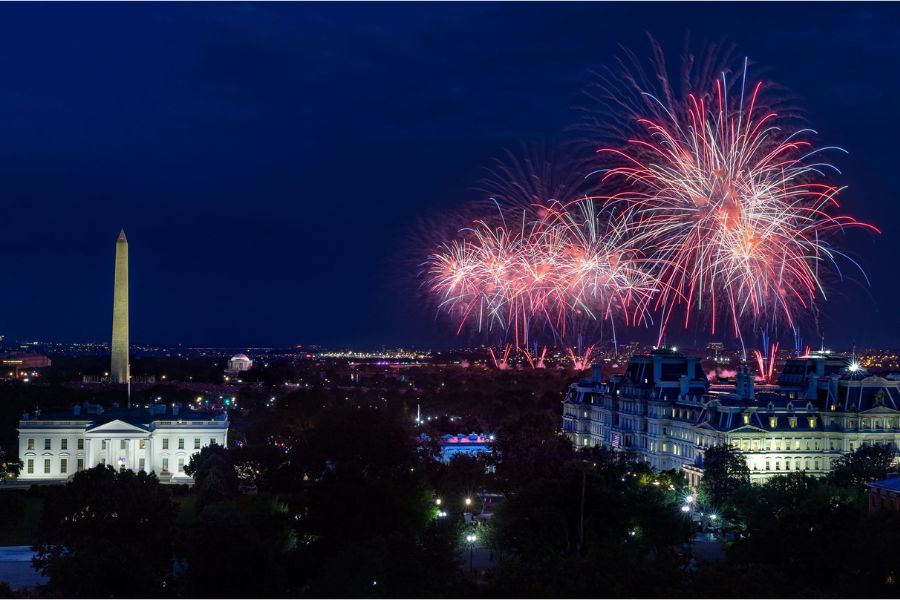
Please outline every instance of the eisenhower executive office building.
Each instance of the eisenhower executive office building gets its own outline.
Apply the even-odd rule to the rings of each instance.
[[[185,410],[178,404],[153,404],[146,407],[131,407],[128,388],[129,406],[122,410],[115,405],[109,410],[86,402],[62,413],[42,415],[38,409],[33,416],[25,413],[19,424],[19,457],[24,464],[18,481],[38,483],[62,482],[78,471],[100,465],[108,465],[124,470],[155,472],[163,483],[192,483],[193,479],[183,471],[191,456],[210,444],[227,445],[228,424],[227,412]],[[111,384],[130,386],[128,318],[128,247],[125,235],[122,230],[116,244],[113,328],[111,351]]]
[[[754,386],[754,376],[745,365],[739,370],[734,386],[710,385],[698,359],[665,348],[632,358],[623,374],[603,382],[599,365],[594,368],[592,377],[571,385],[564,404],[563,431],[579,447],[601,444],[628,451],[658,470],[682,469],[693,487],[698,485],[703,473],[703,452],[711,446],[727,444],[743,452],[754,481],[789,472],[804,470],[812,474],[828,473],[835,459],[866,444],[900,444],[900,380],[871,375],[855,362],[818,354],[787,360],[775,386]]]

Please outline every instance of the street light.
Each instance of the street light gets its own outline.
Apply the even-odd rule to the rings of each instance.
[[[465,504],[466,506],[470,506],[472,502],[471,498],[467,498],[469,497],[465,498]]]
[[[436,505],[440,506],[442,504],[442,500],[439,498],[435,499]]]
[[[694,499],[695,498],[691,495],[687,495],[685,498],[685,503],[688,504],[689,504],[693,503]]]
[[[477,535],[473,533],[468,533],[465,538],[469,545],[470,555],[470,573],[474,573],[473,566],[473,556],[474,546],[477,540]]]
[[[681,511],[685,513],[689,512],[690,511],[690,507],[688,505],[684,505],[681,507]]]

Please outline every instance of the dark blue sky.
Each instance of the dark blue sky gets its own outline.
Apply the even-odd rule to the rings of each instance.
[[[123,225],[131,243],[132,342],[237,345],[320,343],[331,345],[442,344],[454,341],[430,311],[419,306],[414,285],[405,276],[416,221],[465,203],[490,158],[523,142],[552,140],[570,122],[591,71],[611,62],[623,45],[646,53],[646,31],[677,56],[687,30],[695,41],[728,39],[798,98],[825,142],[846,147],[851,155],[839,158],[845,211],[883,227],[883,236],[849,235],[846,246],[865,261],[872,288],[846,284],[824,306],[826,335],[836,343],[900,345],[898,199],[898,83],[900,6],[867,4],[295,4],[105,4],[0,4],[0,198],[5,209],[0,224],[5,286],[0,297],[0,333],[16,339],[105,340],[110,334],[114,242]]]

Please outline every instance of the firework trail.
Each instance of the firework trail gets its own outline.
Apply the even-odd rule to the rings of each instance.
[[[788,119],[763,107],[761,83],[747,85],[747,62],[737,79],[724,73],[710,82],[709,91],[688,93],[683,101],[676,100],[661,70],[662,92],[656,95],[651,88],[639,88],[641,104],[628,104],[635,129],[620,147],[599,149],[613,165],[603,171],[602,182],[618,190],[604,199],[615,208],[630,245],[650,249],[649,257],[659,280],[665,283],[653,306],[661,311],[660,340],[677,305],[683,307],[685,328],[694,314],[707,315],[712,334],[721,321],[728,323],[736,337],[741,337],[742,324],[750,323],[754,331],[783,324],[794,328],[798,312],[814,311],[816,299],[826,295],[818,272],[827,264],[839,271],[836,258],[845,256],[828,242],[834,234],[850,226],[878,230],[849,216],[831,214],[839,206],[836,197],[841,190],[826,181],[826,172],[837,170],[821,157],[829,148],[815,148],[809,138],[815,131],[793,127]],[[643,84],[646,80],[631,77],[632,84]]]

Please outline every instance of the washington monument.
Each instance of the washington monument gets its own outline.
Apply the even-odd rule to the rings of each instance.
[[[114,288],[113,323],[111,350],[111,359],[110,378],[111,382],[125,384],[129,382],[130,369],[129,364],[129,333],[128,310],[128,243],[123,229],[120,233],[116,245]]]

